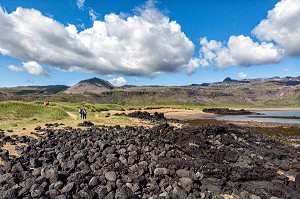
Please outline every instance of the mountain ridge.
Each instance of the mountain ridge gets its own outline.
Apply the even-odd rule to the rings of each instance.
[[[26,87],[0,88],[1,95],[0,101],[12,100],[35,101],[39,100],[44,101],[79,102],[85,101],[92,103],[115,104],[145,104],[149,105],[162,104],[175,104],[221,106],[279,106],[300,107],[300,77],[273,77],[271,78],[263,78],[236,80],[226,78],[227,81],[209,83],[195,84],[184,86],[145,86],[125,85],[121,87],[115,87],[107,81],[101,79],[95,78],[80,81],[72,87],[52,86],[49,92],[49,87]]]

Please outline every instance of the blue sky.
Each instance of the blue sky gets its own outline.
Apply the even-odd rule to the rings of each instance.
[[[300,0],[265,1],[257,0],[246,1],[230,0],[226,1],[222,0],[201,1],[197,0],[181,1],[173,0],[157,1],[119,0],[106,1],[102,0],[93,1],[85,0],[54,0],[50,2],[43,0],[1,0],[0,21],[0,87],[7,87],[25,85],[52,85],[57,84],[72,85],[83,79],[97,77],[109,80],[117,85],[127,84],[144,85],[185,85],[219,81],[229,76],[236,79],[281,76],[300,76]]]

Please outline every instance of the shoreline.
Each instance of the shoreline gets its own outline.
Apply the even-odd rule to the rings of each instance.
[[[261,108],[257,107],[252,107],[250,108],[244,108],[245,110],[254,111],[297,111],[299,110],[300,112],[300,107],[285,107],[279,108],[275,107],[269,108],[265,107]],[[239,108],[231,108],[234,109],[241,109]],[[243,108],[242,106],[241,108]]]
[[[213,119],[218,121],[222,121],[221,120],[217,120],[217,118],[223,116],[218,114],[202,112],[204,111],[197,109],[190,110],[184,109],[175,109],[163,108],[161,109],[139,110],[140,111],[144,112],[145,111],[150,113],[151,114],[155,113],[155,112],[159,113],[163,113],[166,118],[171,119],[176,119],[185,121],[196,120],[209,119]],[[244,108],[245,110],[254,111],[296,111],[300,110],[300,108],[258,108],[260,109],[252,108]],[[263,124],[268,123],[266,124],[281,125],[299,125],[300,127],[300,124],[293,123],[289,123],[267,122],[245,121],[223,120],[227,122],[240,124],[241,123],[254,123]],[[257,116],[257,118],[271,118],[282,119],[286,119],[288,118],[285,116],[261,116]],[[112,114],[119,113],[124,113],[126,114],[134,112],[138,110],[129,110],[125,111],[107,111]],[[243,108],[241,108],[236,108],[233,110],[239,110]],[[291,118],[296,119],[291,116],[288,119]],[[256,117],[255,115],[252,117]],[[298,117],[295,118],[297,119]]]

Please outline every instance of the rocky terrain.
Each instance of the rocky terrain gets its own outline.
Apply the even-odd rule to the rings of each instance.
[[[236,198],[246,199],[251,198],[275,198],[293,199],[300,198],[300,153],[294,149],[279,146],[274,139],[261,137],[253,134],[243,127],[232,125],[219,126],[215,125],[208,125],[200,127],[186,127],[179,129],[170,126],[166,123],[160,121],[160,125],[147,129],[143,127],[119,127],[93,126],[86,129],[74,129],[70,127],[54,130],[48,127],[44,129],[38,128],[37,131],[45,133],[36,139],[30,139],[24,136],[20,137],[16,136],[10,137],[1,132],[1,146],[6,143],[24,143],[24,147],[17,147],[21,154],[19,158],[10,157],[8,151],[0,150],[0,157],[7,161],[0,169],[0,188],[1,198],[122,198],[213,198],[223,198],[230,195]],[[135,115],[142,116],[141,112]]]

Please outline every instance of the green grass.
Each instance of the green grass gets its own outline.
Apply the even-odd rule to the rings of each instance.
[[[43,104],[31,102],[9,101],[7,102],[0,102],[0,128],[8,129],[13,127],[16,125],[21,128],[30,125],[62,120],[70,117],[61,107],[53,106],[44,106]]]
[[[45,106],[41,104],[24,102],[13,101],[10,101],[6,102],[1,102],[0,105],[0,121],[2,121],[12,119],[17,119],[38,117],[42,119],[46,119],[57,120],[65,118],[68,116],[67,114],[62,108],[58,107]]]
[[[53,102],[55,103],[50,103],[50,106],[55,107],[59,107],[66,111],[71,112],[78,112],[79,108],[83,108],[87,109],[88,112],[98,112],[112,110],[118,110],[120,111],[125,110],[123,106],[116,104],[94,104],[83,102],[78,103],[62,102]]]

